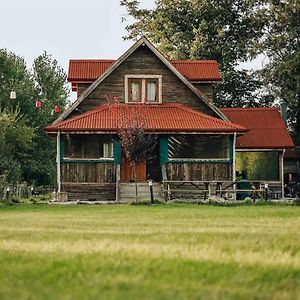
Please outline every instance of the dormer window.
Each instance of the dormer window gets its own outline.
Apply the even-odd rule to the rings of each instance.
[[[145,103],[162,103],[162,75],[125,75],[125,102],[128,103],[138,103],[136,102]]]

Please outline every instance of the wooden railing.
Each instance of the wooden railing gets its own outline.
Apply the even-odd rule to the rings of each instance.
[[[280,182],[273,182],[257,181],[253,182],[244,180],[245,181],[177,181],[163,180],[163,192],[165,201],[169,201],[173,199],[187,199],[191,200],[196,199],[205,201],[209,199],[213,196],[216,196],[227,199],[234,200],[241,198],[250,197],[253,199],[262,198],[268,199],[269,198],[279,199],[282,195]]]

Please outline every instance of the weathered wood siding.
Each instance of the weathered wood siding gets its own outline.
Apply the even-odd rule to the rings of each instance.
[[[107,102],[107,97],[118,97],[124,100],[125,98],[125,80],[124,76],[127,74],[137,74],[162,75],[162,99],[164,103],[181,103],[202,112],[213,116],[217,116],[215,112],[209,107],[176,76],[171,71],[146,47],[140,47],[130,56],[116,69],[78,106],[78,110],[73,111],[70,116],[71,117],[75,115],[97,107],[102,104]]]
[[[66,162],[61,164],[61,178],[62,182],[93,183],[116,183],[116,166],[114,163],[90,162],[74,162],[66,163]]]
[[[68,201],[77,200],[102,201],[116,200],[116,165],[112,163],[96,163],[70,162],[70,163],[61,163],[61,169],[62,191],[68,193]]]
[[[211,162],[207,163],[201,162],[183,162],[177,163],[173,162],[166,165],[167,171],[167,176],[168,180],[181,181],[201,181],[224,180],[232,180],[232,163],[215,163]]]
[[[204,93],[205,93],[206,96],[212,101],[213,96],[214,92],[214,88],[215,84],[213,83],[202,83],[192,82],[193,86],[194,86],[199,90]]]
[[[116,184],[110,183],[62,183],[62,191],[68,193],[68,201],[75,201],[79,200],[90,201],[116,201]]]
[[[91,85],[91,83],[78,83],[77,93],[77,97],[78,97],[82,94],[85,89]]]

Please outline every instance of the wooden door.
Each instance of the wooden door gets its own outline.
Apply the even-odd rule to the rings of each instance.
[[[124,159],[123,160],[121,166],[121,181],[133,181],[135,180],[134,175],[134,166],[130,165],[130,163]],[[146,181],[146,161],[137,165],[137,180],[140,181]]]

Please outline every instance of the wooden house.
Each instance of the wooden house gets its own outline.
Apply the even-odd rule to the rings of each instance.
[[[71,83],[73,91],[77,91],[78,99],[52,124],[45,129],[48,135],[57,137],[57,183],[59,192],[67,192],[70,200],[82,199],[89,200],[124,200],[123,190],[128,189],[133,178],[132,166],[124,159],[118,133],[120,126],[120,115],[133,115],[138,110],[143,110],[145,132],[157,136],[158,143],[154,150],[147,154],[148,159],[138,165],[138,179],[142,187],[150,178],[155,181],[159,192],[162,182],[189,183],[197,189],[202,185],[206,191],[210,182],[236,182],[236,156],[243,156],[244,150],[267,153],[275,151],[279,171],[271,178],[258,178],[264,180],[274,180],[280,183],[282,179],[280,163],[284,149],[294,145],[276,109],[247,110],[219,109],[212,103],[213,87],[222,79],[216,61],[170,61],[159,52],[144,36],[117,60],[70,60],[68,79]],[[260,115],[256,112],[269,112],[278,122],[280,134],[270,125],[263,134],[264,138],[259,140],[254,137],[259,144],[243,144],[244,135],[249,143],[255,130],[246,119],[251,121],[251,114]],[[117,107],[119,115],[112,113],[108,99],[117,98],[122,101]],[[263,124],[269,116],[267,114],[254,122]],[[264,160],[266,156],[258,154],[258,159]],[[272,137],[272,143],[262,143]]]

